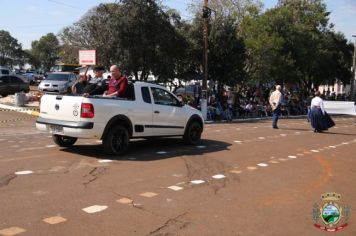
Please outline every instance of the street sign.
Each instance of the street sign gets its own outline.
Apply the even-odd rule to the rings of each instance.
[[[85,65],[96,65],[96,50],[79,50],[79,64],[84,66]]]

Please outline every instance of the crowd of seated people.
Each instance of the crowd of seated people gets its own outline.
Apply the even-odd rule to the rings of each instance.
[[[272,88],[265,86],[259,86],[241,85],[234,95],[233,99],[218,99],[216,95],[209,99],[208,98],[207,120],[227,120],[260,117],[268,117],[272,115],[272,111],[268,101],[269,96]],[[299,99],[299,94],[288,91],[283,91],[283,97],[281,111],[283,116],[306,115],[308,110],[308,100]]]

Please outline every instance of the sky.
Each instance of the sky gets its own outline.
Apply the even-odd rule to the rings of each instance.
[[[25,0],[0,0],[1,9],[0,20],[0,30],[7,31],[22,44],[23,49],[31,49],[31,41],[38,40],[48,33],[58,34],[64,27],[69,26],[78,21],[87,11],[101,3],[116,2],[112,0]],[[336,31],[343,32],[347,39],[352,40],[352,35],[356,35],[356,0],[325,0],[328,10],[331,11],[330,22],[334,23]],[[164,5],[178,10],[184,19],[191,17],[187,9],[192,0],[162,0]],[[262,0],[266,9],[276,6],[277,0]]]

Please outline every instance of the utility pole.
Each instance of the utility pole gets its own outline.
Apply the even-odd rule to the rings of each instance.
[[[356,102],[355,90],[355,86],[356,70],[355,66],[356,66],[355,60],[356,56],[356,35],[352,35],[352,37],[355,37],[354,47],[353,58],[352,75],[350,82],[350,97],[352,101]]]
[[[208,70],[208,26],[211,13],[211,9],[208,6],[208,0],[204,0],[203,11],[203,45],[203,77],[202,90],[201,107],[201,111],[205,120],[207,119],[207,90]]]

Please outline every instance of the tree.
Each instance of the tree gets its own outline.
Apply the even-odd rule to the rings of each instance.
[[[37,40],[32,42],[31,45],[32,46],[31,53],[39,62],[41,66],[47,70],[51,70],[50,69],[55,63],[58,58],[60,46],[59,47],[59,42],[56,36],[52,33],[48,33],[47,35],[43,36],[37,41]]]
[[[24,62],[24,54],[22,48],[22,46],[16,39],[11,36],[9,32],[2,30],[0,30],[0,65],[7,65],[11,67],[18,64],[23,64]]]
[[[174,19],[164,12],[156,2],[151,0],[123,0],[118,3],[101,4],[87,12],[80,21],[71,26],[66,28],[61,32],[60,36],[63,43],[70,46],[85,49],[96,49],[99,57],[99,63],[108,66],[111,64],[118,64],[122,70],[133,74],[138,79],[146,80],[148,76],[151,72],[159,76],[160,79],[164,81],[175,75],[175,64],[184,50],[184,39],[178,33],[173,25]]]
[[[342,36],[333,32],[333,25],[328,23],[328,18],[329,14],[326,10],[326,7],[322,0],[301,0],[293,1],[285,0],[279,2],[278,6],[256,17],[247,17],[243,23],[243,33],[246,43],[248,51],[248,73],[250,78],[258,80],[273,81],[279,83],[288,83],[299,84],[302,89],[310,90],[312,83],[316,86],[321,83],[325,83],[333,81],[338,77],[342,78],[347,77],[348,56],[346,41]]]

